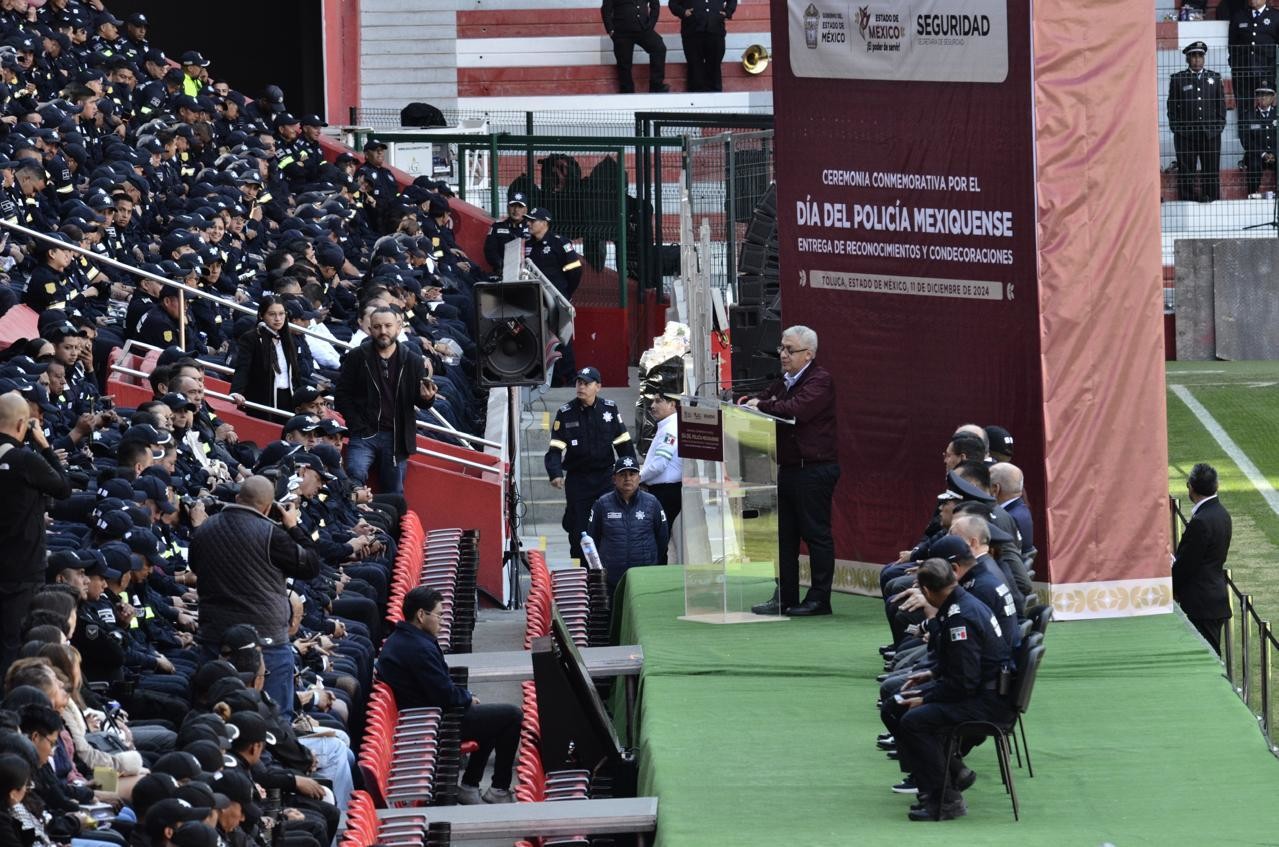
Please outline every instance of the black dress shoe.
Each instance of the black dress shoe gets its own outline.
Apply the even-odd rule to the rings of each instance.
[[[785,613],[787,607],[781,605],[779,592],[775,591],[772,597],[767,601],[755,605],[751,607],[751,611],[755,614],[762,615],[777,615]]]
[[[968,790],[975,782],[977,777],[976,773],[965,766],[953,779],[953,785],[955,789],[961,792]]]
[[[939,821],[952,820],[966,815],[967,810],[965,801],[961,797],[956,801],[943,803],[939,806],[929,802],[924,808],[912,809],[908,814],[908,818],[913,821]]]
[[[810,616],[831,615],[832,611],[829,603],[823,603],[813,600],[806,600],[798,606],[791,607],[784,613],[790,616]]]

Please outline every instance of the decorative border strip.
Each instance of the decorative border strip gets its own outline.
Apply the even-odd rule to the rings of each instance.
[[[1170,577],[1156,577],[1057,584],[1035,583],[1035,588],[1041,597],[1050,596],[1055,618],[1059,620],[1077,620],[1167,614],[1174,611]],[[837,592],[877,597],[881,596],[878,580],[882,565],[846,560],[836,560],[833,587]],[[809,584],[808,558],[802,555],[800,565],[800,579],[803,584]]]

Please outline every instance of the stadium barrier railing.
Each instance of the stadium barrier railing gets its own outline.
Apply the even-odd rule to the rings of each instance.
[[[1223,628],[1221,643],[1221,658],[1227,678],[1236,693],[1258,721],[1259,728],[1272,754],[1279,756],[1279,746],[1276,742],[1276,672],[1274,657],[1279,651],[1279,642],[1270,621],[1262,616],[1250,595],[1234,581],[1231,569],[1225,569],[1225,579],[1231,614]],[[1170,497],[1170,508],[1174,545],[1187,522],[1177,499]]]

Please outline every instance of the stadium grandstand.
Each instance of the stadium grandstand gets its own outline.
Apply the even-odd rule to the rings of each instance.
[[[1161,0],[1152,10],[1105,3],[942,0],[861,5],[808,0],[287,0],[191,6],[154,0],[0,0],[0,790],[0,847],[373,847],[942,843],[1000,844],[1270,843],[1279,827],[1270,798],[1279,777],[1272,556],[1279,555],[1272,389],[1279,379],[1272,283],[1279,258],[1275,102],[1279,9],[1267,0]]]

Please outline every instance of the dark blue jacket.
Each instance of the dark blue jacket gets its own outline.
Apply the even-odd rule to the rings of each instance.
[[[615,490],[600,497],[593,506],[588,523],[588,531],[596,545],[610,584],[615,586],[630,567],[656,564],[659,560],[658,553],[669,543],[669,524],[656,496],[639,489],[628,505]]]
[[[399,709],[427,707],[440,708],[471,705],[471,692],[453,683],[442,652],[435,638],[407,622],[400,621],[386,640],[377,661],[377,672],[380,679],[391,687]]]
[[[1033,520],[1029,509],[1023,498],[1019,497],[1003,505],[1004,509],[1015,521],[1021,536],[1021,551],[1023,555],[1027,554],[1034,546]]]

